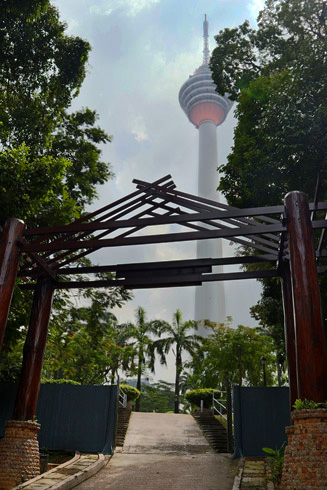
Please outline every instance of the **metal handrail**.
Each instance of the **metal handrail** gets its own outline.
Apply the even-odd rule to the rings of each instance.
[[[220,422],[223,418],[227,424],[228,420],[228,419],[226,415],[223,413],[227,414],[227,401],[228,400],[222,399],[219,400],[214,397],[215,393],[225,393],[227,392],[218,391],[212,393],[212,413],[214,416],[216,411],[219,415],[220,419]],[[226,402],[225,406],[222,402]],[[233,421],[232,423],[232,427],[234,427]],[[218,404],[218,409],[216,405],[216,404]]]
[[[124,407],[122,408],[126,408],[127,404],[127,395],[120,386],[119,389],[119,403]]]

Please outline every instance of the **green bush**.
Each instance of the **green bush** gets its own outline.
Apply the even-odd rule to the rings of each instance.
[[[79,385],[80,387],[81,383],[79,382],[77,382],[70,379],[52,379],[42,378],[41,381],[42,384],[50,383],[53,384],[62,384]]]
[[[282,473],[282,469],[284,460],[284,454],[285,450],[286,442],[284,442],[280,449],[275,450],[271,448],[265,447],[261,449],[270,456],[266,456],[266,461],[270,469],[270,476],[268,480],[272,481],[274,485],[274,489],[279,489],[281,484]]]
[[[314,402],[313,400],[303,399],[305,400],[297,399],[296,400],[293,406],[294,410],[314,409],[327,408],[327,402]]]
[[[128,402],[133,402],[137,400],[140,396],[140,391],[134,387],[124,384],[120,384],[120,388],[126,393]]]
[[[205,409],[206,408],[210,408],[212,404],[212,392],[216,392],[215,398],[219,398],[221,394],[214,389],[210,388],[206,388],[202,389],[197,389],[189,390],[189,391],[185,393],[185,399],[193,405],[200,407],[201,403],[201,400],[203,400]]]

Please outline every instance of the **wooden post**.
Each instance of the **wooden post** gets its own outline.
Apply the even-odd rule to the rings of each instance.
[[[14,410],[13,419],[26,421],[34,418],[38,399],[44,354],[53,294],[53,285],[51,280],[47,277],[41,277],[38,281],[35,289],[28,333],[24,346],[22,367],[16,399]]]
[[[293,305],[292,288],[290,270],[289,262],[283,264],[282,269],[282,292],[284,315],[284,328],[285,342],[287,357],[287,361],[290,396],[290,408],[291,410],[298,396],[297,385],[297,369],[296,346]]]
[[[22,234],[24,227],[24,222],[15,218],[11,218],[6,221],[0,240],[0,351],[2,345],[11,301],[18,269],[19,251],[17,240]]]
[[[325,339],[323,327],[318,280],[312,230],[307,196],[303,192],[293,191],[286,195],[285,200],[290,257],[291,281],[292,285],[295,327],[297,367],[297,385],[299,398],[312,400],[316,402],[324,402],[327,398],[327,364]]]

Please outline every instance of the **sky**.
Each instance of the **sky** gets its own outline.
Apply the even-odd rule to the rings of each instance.
[[[98,189],[99,198],[90,209],[95,210],[134,191],[133,178],[152,182],[170,173],[179,190],[197,195],[198,132],[188,120],[179,105],[178,96],[180,87],[202,62],[204,13],[209,21],[209,49],[213,49],[215,44],[214,37],[221,29],[234,27],[248,19],[254,27],[258,11],[264,5],[261,0],[55,0],[62,21],[66,21],[68,33],[88,40],[92,47],[87,74],[79,95],[73,103],[73,109],[88,107],[96,110],[99,115],[99,125],[113,136],[113,142],[103,147],[103,160],[111,162],[116,177]],[[136,309],[139,305],[145,308],[148,319],[159,318],[170,321],[177,308],[181,309],[184,320],[192,319],[194,312],[194,287],[134,291],[134,300],[115,312],[120,322],[133,321]],[[128,247],[102,250],[92,257],[93,263],[107,264],[195,258],[195,244],[191,242],[170,244]],[[260,285],[254,280],[225,282],[226,314],[233,317],[233,327],[239,324],[255,326],[255,321],[250,317],[249,308],[259,299]],[[225,162],[233,142],[233,131],[235,121],[232,109],[226,120],[218,129],[218,159],[220,164]],[[224,256],[233,255],[233,250],[227,241],[224,245]]]

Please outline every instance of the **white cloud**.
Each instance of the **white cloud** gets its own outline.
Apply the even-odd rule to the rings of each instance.
[[[101,5],[98,4],[92,5],[88,8],[90,13],[105,15],[109,15],[115,10],[120,8],[126,10],[128,16],[134,17],[144,10],[160,2],[160,0],[103,0]]]
[[[131,116],[129,120],[129,125],[131,133],[134,135],[135,140],[139,142],[143,142],[149,140],[149,137],[146,131],[145,123],[143,117],[141,116]]]
[[[134,136],[136,140],[136,141],[141,142],[145,141],[149,139],[149,136],[144,132],[146,131],[140,130],[132,130],[131,132]]]
[[[256,19],[259,13],[259,11],[263,9],[264,5],[264,0],[252,0],[248,5],[248,9],[249,9],[253,17]]]

